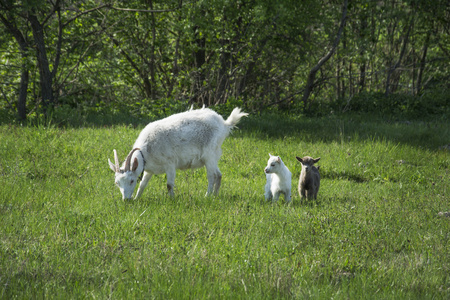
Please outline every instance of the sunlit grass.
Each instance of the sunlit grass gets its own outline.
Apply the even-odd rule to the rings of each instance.
[[[0,126],[0,163],[0,298],[60,297],[103,298],[311,298],[438,298],[450,298],[450,250],[449,245],[450,219],[438,216],[439,211],[449,211],[449,152],[442,147],[450,142],[449,123],[384,123],[379,120],[339,118],[323,119],[286,118],[277,116],[253,117],[248,118],[225,142],[219,166],[224,176],[219,197],[205,198],[207,183],[205,169],[177,172],[175,198],[166,197],[165,176],[154,176],[140,200],[122,201],[106,159],[113,157],[112,149],[117,149],[121,158],[128,152],[140,130],[127,126],[95,128],[73,128]],[[293,174],[293,203],[268,203],[264,201],[265,167],[269,154],[280,155]],[[297,193],[297,182],[301,167],[295,159],[296,155],[320,156],[321,187],[317,201],[300,200]]]

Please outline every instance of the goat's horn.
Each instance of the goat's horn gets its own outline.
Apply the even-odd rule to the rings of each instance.
[[[119,165],[119,161],[117,153],[117,151],[115,149],[113,150],[114,154],[115,164],[116,168],[116,172],[118,172],[120,167]]]
[[[133,148],[135,149],[131,150],[126,159],[125,167],[124,171],[126,172],[130,171],[131,158],[134,152],[138,150],[140,150],[140,148]]]

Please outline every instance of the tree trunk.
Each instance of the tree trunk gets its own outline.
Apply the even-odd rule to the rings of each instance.
[[[364,90],[366,82],[366,63],[364,57],[365,52],[363,47],[362,46],[360,51],[361,61],[360,68],[359,88],[359,92],[361,92]],[[361,40],[363,40],[366,35],[366,31],[368,26],[367,17],[368,16],[363,15],[360,21],[361,21],[360,33],[359,35]]]
[[[220,67],[218,73],[218,84],[216,92],[215,100],[215,104],[223,103],[227,97],[227,90],[229,86],[229,78],[228,73],[231,56],[229,48],[230,46],[230,41],[227,39],[223,39],[220,41],[222,50],[220,54]]]
[[[4,24],[8,31],[12,34],[19,45],[20,50],[21,54],[21,62],[22,60],[21,69],[21,75],[19,91],[19,95],[17,105],[18,116],[20,120],[26,120],[26,103],[28,87],[29,79],[29,71],[26,63],[28,55],[28,49],[29,47],[25,37],[22,33],[16,26],[14,22],[0,15],[0,21]]]
[[[427,34],[424,45],[421,59],[420,64],[417,81],[416,88],[416,92],[414,93],[418,94],[421,91],[422,87],[422,80],[424,69],[425,69],[427,52],[429,45],[430,38],[431,34],[431,29]]]
[[[151,90],[151,99],[156,99],[156,86],[155,61],[155,53],[156,33],[156,25],[154,12],[151,12],[152,33],[151,53],[150,62],[150,69],[151,83],[153,88]],[[151,0],[149,2],[150,9],[153,11],[153,1]]]
[[[179,30],[176,38],[176,42],[174,51],[174,55],[172,71],[173,77],[169,85],[167,93],[167,97],[171,97],[173,90],[175,84],[176,84],[178,76],[179,70],[178,62],[179,56],[180,39],[181,39],[182,32],[183,31]],[[181,23],[182,19],[182,15],[180,12],[178,18],[177,23]],[[182,5],[182,1],[184,0],[179,0],[179,6],[181,9]]]
[[[226,99],[227,95],[227,90],[229,86],[229,78],[228,74],[230,69],[229,66],[231,59],[230,49],[231,47],[231,43],[230,39],[226,38],[221,38],[220,41],[221,49],[219,57],[220,65],[218,72],[218,76],[217,81],[218,79],[217,87],[214,99],[214,103],[217,104],[222,103]],[[225,25],[228,21],[227,14],[224,7],[222,12],[223,16],[222,37],[226,37],[226,32]]]
[[[28,86],[29,78],[29,71],[27,67],[25,61],[22,65],[21,77],[20,82],[20,87],[18,101],[17,110],[18,108],[18,116],[20,120],[26,120],[26,103]],[[24,59],[24,56],[21,57]],[[26,59],[26,54],[25,57]]]
[[[405,29],[406,33],[404,35],[402,47],[399,57],[396,63],[391,67],[388,70],[385,89],[385,94],[386,98],[390,94],[391,90],[390,86],[391,84],[391,77],[397,68],[399,68],[401,64],[401,62],[406,51],[406,46],[408,42],[409,37],[414,21],[414,16],[411,16],[411,19],[409,25]]]
[[[341,84],[340,71],[341,73],[340,67],[340,63],[339,59],[336,64],[336,98],[338,99],[340,98],[341,90]]]
[[[204,104],[204,98],[201,94],[201,91],[205,77],[203,66],[206,61],[206,51],[205,49],[206,45],[206,41],[205,37],[198,37],[197,31],[199,26],[194,26],[195,37],[196,36],[195,42],[197,45],[197,49],[194,53],[195,69],[193,85],[192,92],[192,96],[191,101],[195,102],[199,104]]]
[[[110,36],[111,40],[115,46],[116,45],[120,50],[120,52],[124,57],[130,64],[134,70],[138,73],[139,76],[142,80],[143,87],[143,91],[145,95],[147,98],[151,98],[152,92],[152,86],[148,76],[148,73],[145,72],[144,68],[140,68],[133,60],[128,54],[127,52],[120,47],[120,43],[111,35]]]
[[[31,25],[33,33],[33,37],[35,42],[37,54],[37,58],[39,70],[43,112],[45,116],[47,113],[48,104],[53,102],[53,96],[52,83],[53,77],[49,67],[49,63],[45,46],[44,34],[44,30],[42,24],[40,23],[35,15],[29,14],[27,18]]]
[[[344,27],[346,19],[347,12],[348,0],[344,0],[342,12],[342,16],[340,24],[337,35],[335,39],[331,48],[325,56],[321,58],[317,64],[312,68],[309,74],[302,99],[304,106],[305,111],[309,106],[308,100],[311,93],[315,84],[315,78],[316,74],[320,69],[329,59],[335,52],[340,40]]]
[[[254,69],[258,61],[258,59],[261,55],[269,39],[269,37],[265,37],[259,44],[258,49],[256,50],[254,55],[250,58],[250,62],[248,64],[246,68],[245,74],[238,80],[236,81],[237,87],[236,98],[240,97],[246,88],[248,80],[253,76],[254,70]]]

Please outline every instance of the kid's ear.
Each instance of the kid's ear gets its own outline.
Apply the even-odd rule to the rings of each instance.
[[[281,163],[281,159],[278,155],[277,158],[277,162]]]
[[[302,158],[301,158],[297,156],[296,155],[296,159],[300,162],[302,162]]]
[[[313,160],[315,162],[313,163],[317,163],[320,159],[320,156],[319,158],[317,158]]]

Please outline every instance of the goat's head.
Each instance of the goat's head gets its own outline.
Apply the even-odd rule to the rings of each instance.
[[[113,150],[115,163],[113,164],[108,158],[109,165],[111,170],[115,172],[115,183],[118,187],[122,195],[123,199],[131,199],[134,190],[139,176],[143,170],[143,158],[142,153],[136,153],[138,154],[133,156],[135,151],[141,152],[139,148],[135,148],[129,153],[122,168],[119,165],[119,161],[116,150]]]
[[[320,160],[320,157],[315,159],[309,156],[306,156],[302,158],[298,157],[295,158],[302,164],[302,169],[306,170],[305,171],[305,172],[309,172],[312,168],[312,166]]]
[[[272,173],[276,173],[279,169],[281,165],[282,162],[280,157],[278,156],[272,156],[269,152],[270,159],[269,157],[268,163],[265,169],[264,168],[264,172],[268,174]]]

